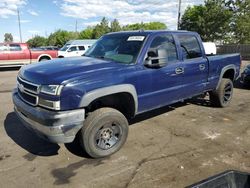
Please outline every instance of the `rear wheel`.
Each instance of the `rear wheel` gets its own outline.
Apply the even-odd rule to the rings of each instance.
[[[211,104],[214,106],[219,107],[225,107],[229,105],[232,99],[233,93],[233,82],[229,79],[223,78],[221,81],[221,82],[218,89],[214,91],[209,92]]]
[[[116,152],[122,147],[125,142],[127,138],[128,132],[128,124],[127,120],[124,115],[120,112],[114,109],[110,108],[102,108],[93,112],[88,116],[84,122],[83,128],[80,133],[80,138],[81,144],[83,148],[91,157],[96,158],[105,157],[111,155]]]
[[[40,58],[39,62],[43,61],[47,61],[51,59],[48,57],[43,57],[41,58]]]

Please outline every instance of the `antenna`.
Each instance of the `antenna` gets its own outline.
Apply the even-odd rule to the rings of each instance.
[[[20,38],[20,42],[23,42],[22,37],[21,23],[20,20],[19,10],[17,8],[17,16],[18,20],[19,32]]]

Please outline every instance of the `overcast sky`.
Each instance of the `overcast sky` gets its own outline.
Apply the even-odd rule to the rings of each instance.
[[[178,4],[178,0],[169,1],[165,0],[88,0],[14,0],[0,0],[0,43],[4,38],[4,33],[12,33],[16,42],[20,41],[19,37],[17,17],[17,7],[20,11],[21,23],[23,42],[35,35],[47,36],[52,32],[58,29],[63,29],[71,31],[75,31],[75,22],[78,21],[78,30],[82,30],[88,26],[96,25],[104,16],[111,20],[117,18],[122,25],[141,22],[159,21],[164,23],[172,30],[176,29]],[[182,0],[182,13],[187,6],[202,4],[204,0]]]

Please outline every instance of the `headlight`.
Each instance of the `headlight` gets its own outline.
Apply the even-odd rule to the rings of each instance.
[[[42,85],[40,88],[40,92],[43,93],[53,95],[60,95],[61,91],[63,86],[61,85]]]

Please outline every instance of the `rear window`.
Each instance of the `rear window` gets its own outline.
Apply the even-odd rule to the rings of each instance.
[[[10,44],[9,47],[10,51],[21,51],[22,50],[19,44]]]
[[[202,57],[202,54],[200,46],[198,41],[196,37],[191,35],[179,35],[178,37],[179,39],[184,59],[190,59]]]

